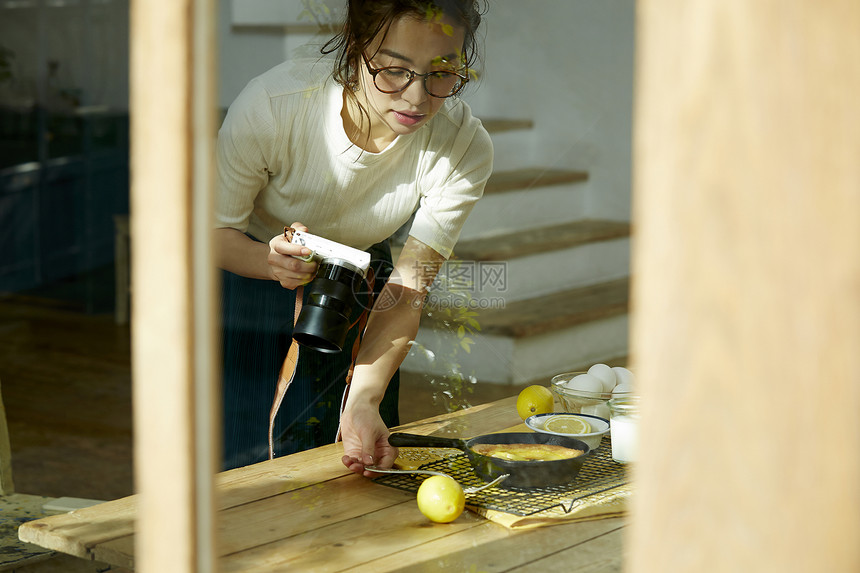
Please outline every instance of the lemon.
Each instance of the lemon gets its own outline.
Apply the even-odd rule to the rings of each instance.
[[[518,396],[516,404],[517,411],[520,417],[524,420],[532,415],[553,412],[554,406],[552,392],[546,387],[538,385],[531,385],[522,390]]]
[[[417,496],[418,507],[422,514],[434,522],[441,523],[447,523],[453,521],[463,512],[465,504],[465,496],[462,488],[458,482],[451,477],[434,475],[424,480],[418,489]]]
[[[547,419],[544,425],[544,429],[553,432],[567,434],[586,434],[591,432],[591,427],[589,423],[581,418],[572,416],[555,416]]]

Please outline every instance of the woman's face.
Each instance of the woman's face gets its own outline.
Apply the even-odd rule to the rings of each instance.
[[[450,26],[451,22],[445,18],[440,21],[431,21],[409,17],[402,17],[392,22],[387,34],[373,42],[365,54],[371,67],[377,69],[390,66],[399,66],[421,74],[436,70],[449,70],[457,68],[464,41],[464,31],[460,28]],[[428,94],[424,88],[423,78],[417,76],[406,89],[398,93],[386,94],[377,89],[365,64],[362,60],[359,65],[360,72],[359,96],[370,115],[370,140],[380,149],[395,139],[396,135],[412,133],[426,123],[438,112],[445,100]]]

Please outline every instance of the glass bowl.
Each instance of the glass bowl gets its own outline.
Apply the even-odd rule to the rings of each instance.
[[[557,398],[564,412],[587,414],[607,419],[611,416],[607,402],[613,398],[621,398],[633,396],[634,392],[590,392],[575,390],[566,387],[567,383],[576,376],[587,372],[567,372],[553,377],[551,381],[551,389]]]

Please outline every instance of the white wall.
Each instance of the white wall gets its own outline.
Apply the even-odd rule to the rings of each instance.
[[[520,0],[494,0],[486,17],[486,60],[482,84],[477,91],[466,96],[478,116],[534,119],[539,134],[530,155],[533,162],[545,167],[585,169],[590,173],[587,213],[591,216],[627,220],[630,215],[632,109],[635,0],[545,0],[524,2]]]
[[[219,0],[218,42],[219,58],[219,105],[223,108],[228,107],[249,80],[285,60],[285,36],[282,29],[257,27],[233,28],[232,23],[232,8],[233,0]]]
[[[301,29],[315,26],[315,21],[301,0],[219,0],[219,33],[220,67],[219,102],[222,107],[228,107],[249,80],[285,60],[293,50],[312,40],[324,41],[332,36],[318,37]],[[336,0],[325,0],[330,6],[329,20],[337,20],[341,3]],[[313,0],[318,5],[323,5],[323,0]]]

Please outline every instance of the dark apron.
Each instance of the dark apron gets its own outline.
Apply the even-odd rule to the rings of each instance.
[[[248,465],[268,459],[268,423],[279,371],[289,348],[294,322],[295,291],[281,287],[276,281],[245,278],[222,270],[223,432],[222,470]],[[341,401],[345,387],[345,378],[351,364],[351,350],[359,329],[356,325],[350,332],[342,352],[334,354],[322,353],[302,346],[295,376],[276,417],[273,434],[275,456],[281,456],[335,442],[338,429]],[[378,294],[390,275],[392,269],[390,249],[386,240],[368,249],[376,275],[374,290]],[[389,428],[398,425],[399,372],[395,372],[380,406],[381,417]],[[353,320],[358,318],[363,306],[356,303]]]

